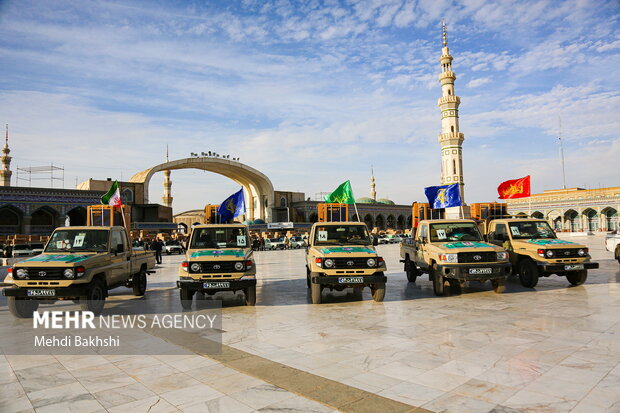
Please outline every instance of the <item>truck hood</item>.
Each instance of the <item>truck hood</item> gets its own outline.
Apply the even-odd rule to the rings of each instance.
[[[561,239],[534,239],[530,240],[513,240],[512,242],[513,248],[526,249],[536,249],[540,248],[551,249],[578,248],[586,248],[586,246],[582,244],[576,243],[570,241],[566,241]]]
[[[478,241],[451,241],[447,242],[433,242],[431,245],[444,252],[450,253],[451,252],[470,252],[503,251],[503,249],[495,245],[484,242]]]
[[[253,250],[249,249],[211,249],[189,250],[187,255],[189,260],[194,261],[222,261],[241,260],[249,258]]]
[[[87,253],[72,254],[46,253],[35,256],[15,264],[15,268],[26,267],[67,267],[67,265],[71,266],[75,264],[83,265],[85,261],[102,255],[106,255],[108,253],[91,253],[85,252]]]
[[[353,257],[376,256],[377,253],[373,247],[369,246],[327,246],[323,247],[313,247],[313,249],[320,254],[324,256],[340,256],[344,255]]]

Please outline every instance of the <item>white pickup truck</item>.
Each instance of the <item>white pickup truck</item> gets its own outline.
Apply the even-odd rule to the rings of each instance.
[[[614,253],[614,257],[620,264],[620,229],[615,231],[607,234],[605,241],[606,249],[609,251]]]

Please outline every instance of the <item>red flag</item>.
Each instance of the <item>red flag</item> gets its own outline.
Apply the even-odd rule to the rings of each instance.
[[[514,180],[509,180],[501,183],[497,188],[500,199],[509,199],[529,197],[530,195],[530,175],[526,176],[526,177]]]

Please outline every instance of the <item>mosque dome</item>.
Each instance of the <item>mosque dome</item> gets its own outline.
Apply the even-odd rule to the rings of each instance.
[[[392,200],[384,198],[377,200],[378,203],[389,205],[395,205],[395,204]]]
[[[361,197],[356,200],[356,203],[365,204],[374,204],[378,202],[372,199],[373,198],[365,197]]]

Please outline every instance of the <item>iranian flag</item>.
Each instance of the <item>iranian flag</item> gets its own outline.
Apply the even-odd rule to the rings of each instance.
[[[110,189],[106,194],[101,197],[101,203],[105,205],[109,205],[117,207],[121,207],[122,205],[118,181],[115,180]]]

